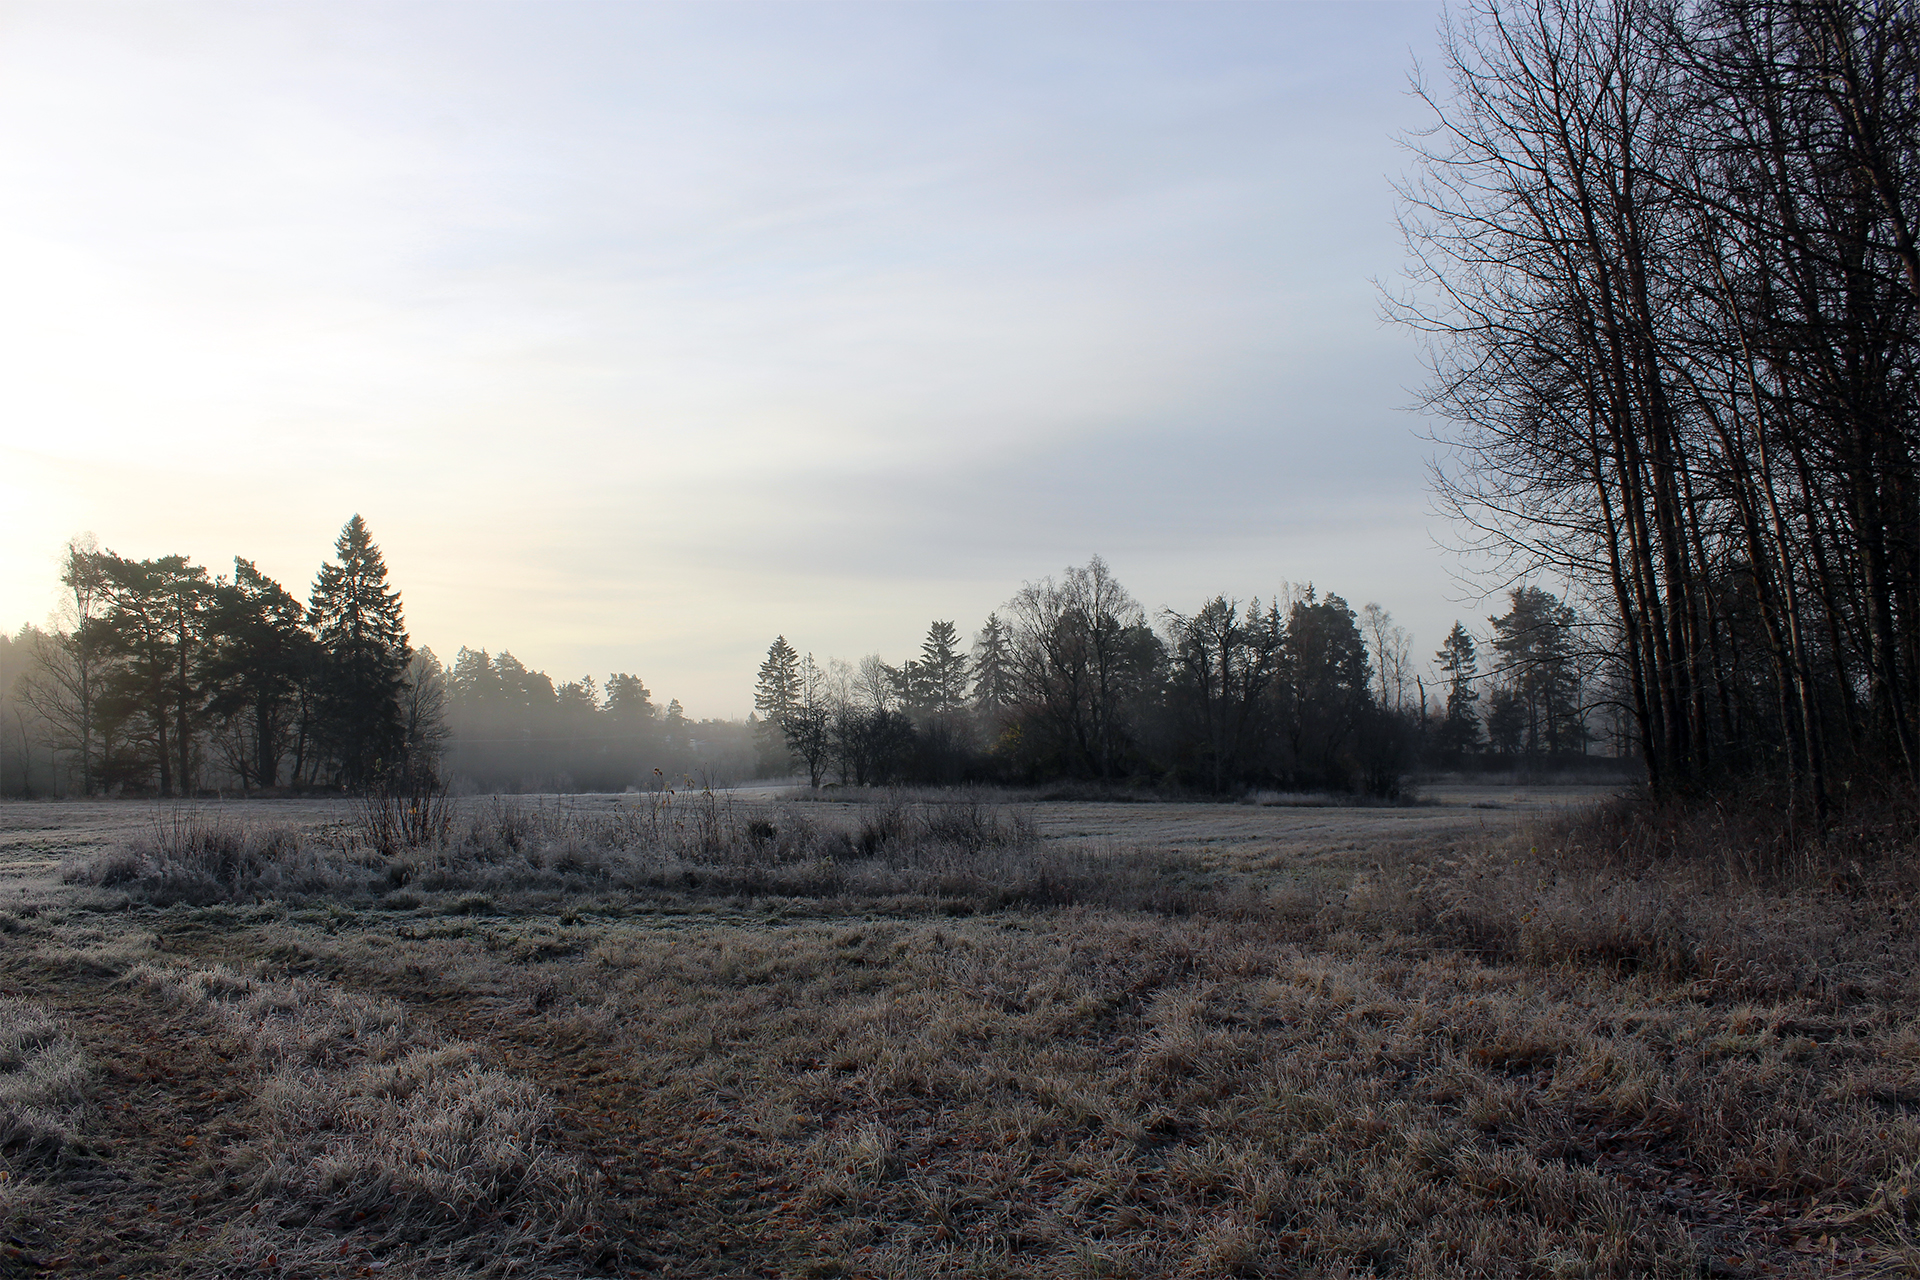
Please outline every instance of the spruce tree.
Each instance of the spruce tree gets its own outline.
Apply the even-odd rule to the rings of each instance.
[[[398,590],[387,587],[385,561],[358,513],[344,527],[335,545],[335,562],[323,565],[314,583],[310,603],[311,620],[323,655],[319,703],[321,735],[331,756],[335,784],[359,791],[399,770],[405,754],[402,696],[410,648]]]
[[[965,704],[968,660],[958,649],[958,634],[952,621],[933,621],[922,647],[920,661],[914,665],[919,678],[916,682],[926,714],[941,715],[958,710]]]
[[[1588,737],[1580,704],[1580,674],[1574,653],[1574,630],[1579,620],[1575,610],[1553,594],[1531,585],[1509,591],[1510,611],[1504,616],[1488,618],[1493,628],[1492,645],[1501,656],[1505,673],[1502,683],[1516,698],[1524,720],[1524,749],[1531,754],[1583,750]]]
[[[770,646],[767,656],[759,668],[754,704],[759,717],[757,731],[760,737],[759,768],[763,776],[784,773],[793,766],[793,758],[787,740],[787,722],[798,702],[800,691],[800,657],[781,634]]]
[[[1480,696],[1472,684],[1477,675],[1477,658],[1473,638],[1458,620],[1435,657],[1448,688],[1445,717],[1439,729],[1438,740],[1442,751],[1461,752],[1472,750],[1479,743],[1480,733],[1479,717],[1473,706]]]
[[[983,712],[991,713],[1012,702],[1013,689],[1010,646],[1007,631],[996,613],[991,613],[975,641],[973,663],[974,686],[973,695],[975,705]]]

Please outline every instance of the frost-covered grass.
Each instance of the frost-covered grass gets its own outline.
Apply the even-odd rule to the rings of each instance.
[[[601,1265],[697,1275],[1214,1275],[1623,1276],[1786,1273],[1911,1274],[1920,1267],[1920,982],[1907,861],[1793,869],[1746,850],[1712,859],[1713,831],[1669,824],[1651,836],[1614,811],[1391,857],[1343,847],[1309,863],[1213,873],[1229,853],[1073,845],[1041,839],[1028,809],[917,796],[897,802],[577,818],[556,810],[476,807],[440,845],[381,859],[341,838],[339,884],[270,893],[264,872],[204,906],[161,891],[180,878],[71,871],[92,896],[16,921],[31,981],[81,983],[237,1046],[241,1101],[206,1177],[240,1188],[224,1228],[247,1259],[311,1264],[348,1245],[409,1274],[475,1275],[522,1257],[557,1275]]]

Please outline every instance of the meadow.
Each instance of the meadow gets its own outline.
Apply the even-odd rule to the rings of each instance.
[[[1613,1276],[1920,1274],[1920,988],[1914,969],[1912,853],[1856,832],[1851,855],[1782,866],[1733,812],[1648,822],[1594,788],[1429,787],[1422,805],[1354,809],[1283,795],[1235,805],[1049,800],[993,792],[486,798],[400,810],[335,801],[0,806],[0,1276]]]

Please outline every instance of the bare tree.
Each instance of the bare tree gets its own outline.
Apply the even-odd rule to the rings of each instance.
[[[810,787],[818,788],[830,755],[833,699],[828,677],[809,652],[796,667],[792,703],[781,725],[789,750],[807,765]]]
[[[1103,559],[1095,555],[1085,567],[1068,568],[1057,583],[1052,577],[1027,584],[1004,606],[1009,630],[1008,664],[1021,708],[1071,764],[1099,778],[1112,776],[1129,740],[1128,710],[1139,694],[1157,680],[1161,646],[1146,625],[1144,610],[1115,579]]]
[[[405,770],[410,779],[436,781],[441,778],[440,765],[450,733],[446,722],[447,676],[444,666],[429,647],[413,651],[409,658],[401,698],[401,714],[405,748]],[[589,681],[589,705],[597,712],[597,701],[593,698]]]
[[[1238,603],[1218,595],[1189,617],[1167,610],[1164,615],[1170,642],[1172,675],[1168,691],[1170,707],[1191,740],[1201,745],[1199,768],[1214,793],[1225,791],[1257,763],[1275,727],[1272,687],[1281,674],[1286,633],[1276,604],[1263,611],[1257,598],[1241,613]]]
[[[1656,789],[1687,790],[1746,770],[1782,768],[1791,792],[1825,815],[1829,761],[1837,748],[1855,769],[1920,778],[1920,484],[1915,468],[1920,328],[1913,218],[1920,205],[1920,14],[1897,0],[1715,0],[1687,5],[1604,0],[1478,0],[1446,32],[1450,98],[1429,93],[1436,125],[1417,145],[1421,177],[1403,191],[1416,286],[1395,312],[1433,338],[1428,406],[1453,424],[1440,492],[1509,587],[1545,568],[1604,605],[1641,751]]]
[[[1410,637],[1405,629],[1395,624],[1390,613],[1377,603],[1366,603],[1360,611],[1360,624],[1372,651],[1380,706],[1401,714],[1406,710],[1407,689],[1411,679]]]
[[[99,706],[110,661],[103,621],[108,605],[108,590],[97,540],[89,533],[70,539],[62,553],[61,582],[65,589],[56,630],[51,634],[34,632],[34,671],[23,680],[19,694],[51,730],[48,746],[73,755],[84,796],[94,793],[98,758]]]

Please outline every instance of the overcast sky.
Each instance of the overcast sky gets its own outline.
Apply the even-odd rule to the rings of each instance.
[[[1402,266],[1391,181],[1409,166],[1395,138],[1425,122],[1406,77],[1433,48],[1438,4],[1003,4],[91,3],[0,4],[0,627],[47,622],[62,543],[84,530],[129,557],[183,552],[222,573],[242,554],[302,597],[345,520],[364,514],[402,593],[415,645],[507,649],[557,680],[629,670],[696,716],[744,716],[756,667],[776,632],[819,656],[906,658],[938,617],[969,633],[1022,584],[1099,553],[1150,611],[1305,582],[1390,609],[1428,656],[1455,619],[1492,611],[1460,596],[1426,487],[1424,421],[1405,410],[1422,375],[1414,336],[1380,322],[1378,291]]]

